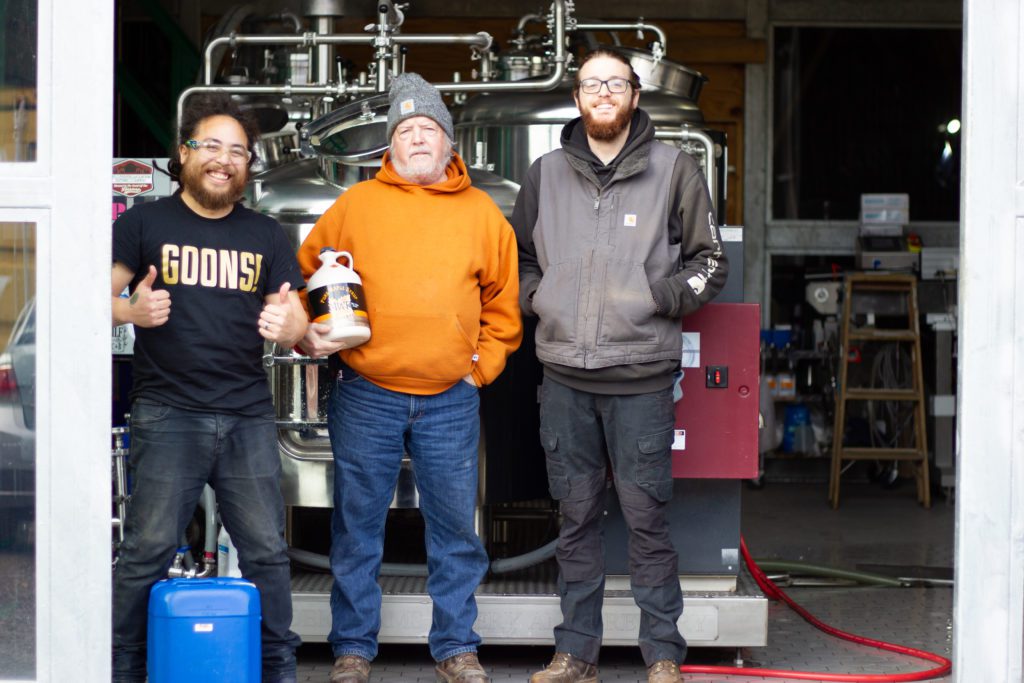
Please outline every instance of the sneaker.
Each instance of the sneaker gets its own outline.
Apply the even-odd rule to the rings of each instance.
[[[330,683],[367,683],[369,676],[371,666],[369,660],[357,655],[343,655],[336,659],[332,668],[329,679]]]
[[[532,675],[529,683],[597,683],[597,667],[567,653],[556,653],[551,662],[546,668]]]
[[[491,680],[479,662],[475,652],[467,652],[452,656],[438,663],[435,668],[438,683],[490,683]]]
[[[658,661],[648,669],[648,683],[682,683],[679,665],[674,661],[665,659]]]

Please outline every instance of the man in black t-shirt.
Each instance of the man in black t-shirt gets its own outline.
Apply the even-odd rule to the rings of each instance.
[[[292,617],[289,564],[284,537],[284,511],[272,400],[261,361],[265,339],[290,349],[306,333],[307,317],[295,291],[305,286],[294,254],[278,222],[239,205],[257,132],[255,126],[225,94],[193,99],[181,122],[178,156],[170,164],[183,189],[172,197],[132,207],[114,223],[112,283],[113,323],[136,325],[133,371],[131,464],[133,488],[125,526],[125,536],[114,573],[113,618],[113,682],[143,682],[146,677],[146,631],[149,590],[166,572],[205,483],[214,487],[222,520],[237,549],[241,571],[261,592],[263,683],[295,681],[295,651],[300,639],[290,629]],[[129,286],[130,298],[118,297]]]

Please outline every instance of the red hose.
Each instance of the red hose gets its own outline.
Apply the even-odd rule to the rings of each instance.
[[[820,672],[802,672],[740,667],[688,665],[680,666],[681,673],[757,676],[772,678],[859,683],[882,683],[929,680],[947,674],[951,669],[951,661],[937,654],[917,649],[868,638],[843,631],[823,623],[794,601],[763,573],[751,556],[744,541],[741,537],[740,549],[747,566],[758,585],[768,598],[782,601],[808,622],[825,633],[851,642],[937,663],[937,667],[924,671],[899,674],[840,674]]]

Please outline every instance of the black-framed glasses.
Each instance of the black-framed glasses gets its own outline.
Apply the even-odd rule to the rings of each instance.
[[[190,138],[185,144],[194,150],[201,150],[207,155],[215,158],[220,157],[226,149],[230,160],[233,164],[244,163],[248,163],[252,156],[251,151],[240,145],[235,145],[227,146],[219,140],[215,139],[206,139],[199,141]]]
[[[598,94],[603,86],[607,86],[610,93],[617,94],[624,93],[631,84],[628,79],[618,78],[614,78],[603,80],[594,78],[582,79],[579,85],[581,92],[588,94]]]

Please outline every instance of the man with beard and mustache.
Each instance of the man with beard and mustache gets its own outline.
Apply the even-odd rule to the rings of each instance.
[[[438,682],[485,683],[490,680],[475,655],[481,638],[473,629],[477,614],[474,592],[488,568],[488,558],[474,527],[478,480],[479,388],[494,381],[521,340],[515,239],[511,227],[488,195],[472,186],[465,163],[452,149],[453,121],[436,88],[409,72],[392,80],[386,131],[390,146],[375,177],[352,186],[319,219],[297,253],[305,276],[317,270],[323,247],[350,252],[362,281],[372,335],[367,343],[351,349],[325,339],[328,326],[313,322],[300,346],[313,357],[335,356],[340,367],[328,404],[328,424],[334,459],[334,498],[330,562],[334,580],[331,599],[332,625],[328,638],[336,659],[330,675],[331,683],[366,683],[377,650],[382,596],[377,580],[383,556],[385,522],[406,450],[411,460],[426,528],[427,588],[434,606],[428,641]]]
[[[682,611],[677,555],[668,533],[667,504],[672,495],[671,452],[674,425],[673,378],[681,363],[681,317],[711,300],[725,282],[727,265],[719,239],[706,183],[696,163],[684,152],[654,140],[654,124],[638,106],[640,82],[627,60],[615,52],[600,49],[583,58],[575,80],[574,99],[581,116],[562,128],[561,148],[543,156],[530,166],[511,217],[519,248],[521,310],[537,317],[536,353],[545,370],[540,402],[540,437],[546,456],[550,494],[559,501],[562,522],[556,551],[563,622],[554,629],[556,654],[548,667],[532,676],[531,683],[595,683],[602,632],[601,614],[605,577],[601,524],[606,496],[606,467],[608,463],[629,533],[631,589],[641,614],[638,640],[651,683],[678,682],[687,646],[676,625]]]
[[[279,223],[239,205],[258,132],[254,123],[224,94],[193,98],[181,121],[179,147],[169,169],[182,188],[171,197],[134,206],[117,219],[113,229],[112,309],[114,325],[132,323],[136,330],[133,362],[131,475],[133,484],[113,585],[113,682],[146,680],[147,603],[151,587],[165,575],[206,483],[216,491],[219,514],[238,551],[242,575],[258,587],[261,601],[262,681],[295,682],[295,651],[300,639],[290,630],[292,615],[289,560],[284,535],[284,513],[273,406],[262,359],[265,340],[290,348],[304,335],[308,321],[296,291],[306,286],[291,247]],[[128,285],[132,290],[129,298],[118,297]]]

